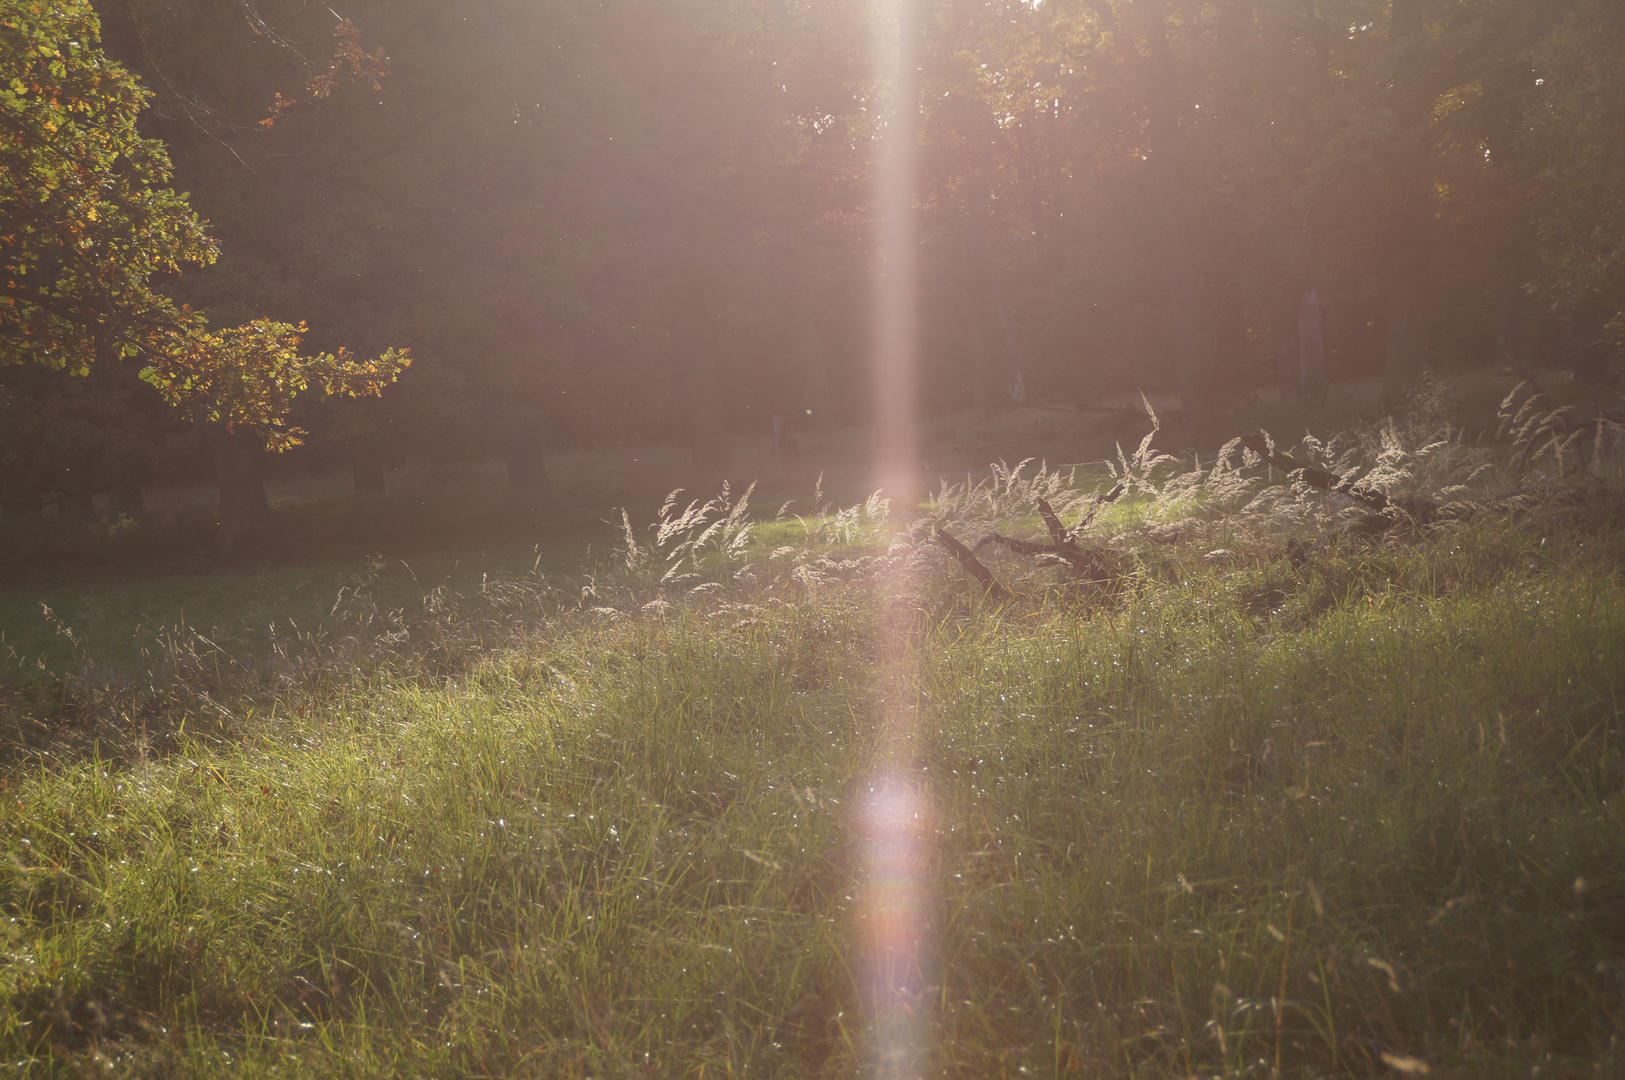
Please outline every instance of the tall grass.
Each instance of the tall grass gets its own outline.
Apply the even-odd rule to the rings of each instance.
[[[1607,485],[1515,507],[1495,501],[1510,468],[1470,447],[1390,429],[1343,446],[1297,448],[1380,474],[1377,482],[1484,508],[1436,527],[1338,533],[1355,511],[1322,493],[1284,486],[1240,452],[1187,466],[1144,447],[1118,462],[1130,494],[1093,517],[1082,540],[1112,555],[1115,578],[1086,586],[1013,552],[986,556],[1015,599],[988,603],[922,528],[892,528],[883,501],[750,524],[745,497],[669,503],[650,529],[627,524],[621,550],[573,581],[515,574],[392,609],[358,578],[321,627],[287,632],[256,657],[225,660],[182,632],[156,644],[142,684],[39,683],[1,705],[12,751],[0,793],[0,1058],[24,1075],[837,1076],[870,1067],[873,1035],[859,975],[869,909],[860,808],[880,735],[876,659],[903,652],[919,752],[905,774],[927,807],[920,878],[928,904],[924,1075],[1621,1075],[1625,989],[1625,822],[1621,819],[1625,545]],[[1033,531],[1039,494],[1076,521],[1099,493],[1030,463],[942,489],[925,518],[962,534]],[[881,594],[880,575],[905,564],[917,586]]]

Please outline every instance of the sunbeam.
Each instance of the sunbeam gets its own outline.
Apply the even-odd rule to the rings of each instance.
[[[923,878],[927,820],[923,796],[896,767],[878,769],[862,811],[867,845],[865,903],[866,934],[864,944],[875,1043],[872,1049],[873,1075],[891,1080],[904,1080],[922,1075],[921,1060],[927,1003],[925,969],[924,915],[927,900]]]
[[[880,582],[874,597],[884,638],[877,670],[880,730],[861,825],[868,853],[864,865],[865,968],[874,1042],[869,1055],[873,1075],[898,1080],[920,1076],[926,1019],[924,846],[927,836],[925,802],[915,783],[915,657],[907,642],[906,598],[912,590],[903,570]],[[874,383],[874,460],[876,481],[905,518],[919,499],[920,477],[916,407],[918,330],[917,231],[914,208],[916,142],[919,122],[915,14],[913,0],[889,0],[878,6],[872,54],[878,83],[890,88],[891,98],[875,171],[876,245],[872,289],[871,360]]]
[[[873,53],[879,84],[891,87],[890,107],[881,136],[875,174],[876,243],[871,316],[871,360],[874,383],[874,445],[877,480],[899,511],[912,506],[919,491],[918,428],[916,413],[918,292],[917,273],[917,224],[913,206],[916,168],[916,143],[919,124],[914,0],[883,0],[875,23]]]

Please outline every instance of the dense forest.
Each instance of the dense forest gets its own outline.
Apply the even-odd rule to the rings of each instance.
[[[342,10],[296,0],[95,0],[103,49],[151,91],[140,132],[167,145],[174,178],[218,245],[218,262],[154,276],[159,290],[224,326],[261,318],[308,323],[310,346],[365,355],[408,348],[414,363],[378,398],[303,397],[291,407],[312,456],[355,473],[357,490],[381,489],[384,464],[410,458],[504,457],[513,487],[545,485],[544,452],[561,447],[686,439],[697,462],[726,457],[728,434],[867,422],[866,338],[873,244],[873,148],[900,109],[917,109],[921,408],[986,412],[1016,398],[1066,405],[1134,385],[1177,392],[1187,418],[1220,413],[1264,383],[1316,395],[1328,379],[1381,375],[1396,389],[1425,368],[1562,366],[1599,385],[1614,371],[1625,325],[1625,5],[1600,0],[916,0],[917,101],[901,102],[875,52],[888,48],[879,6],[857,0],[354,0]],[[9,511],[112,486],[124,506],[139,501],[141,484],[206,462],[251,476],[260,449],[202,436],[127,364],[67,361],[63,372],[36,364],[0,365],[0,474]]]

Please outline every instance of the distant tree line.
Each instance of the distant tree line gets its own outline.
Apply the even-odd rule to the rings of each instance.
[[[547,450],[685,438],[699,461],[723,461],[729,434],[864,420],[872,152],[890,90],[871,70],[869,0],[356,0],[340,11],[292,0],[94,0],[104,45],[154,92],[140,129],[168,146],[175,176],[220,248],[217,262],[154,279],[158,289],[223,326],[261,317],[308,323],[310,347],[369,355],[409,346],[416,363],[380,398],[300,400],[291,413],[316,456],[353,470],[358,491],[381,489],[385,464],[412,456],[502,456],[514,487],[544,486]],[[1619,360],[1625,321],[1625,4],[1599,0],[919,0],[923,407],[988,411],[1018,395],[1064,402],[1135,384],[1178,391],[1188,415],[1213,414],[1264,381],[1315,393],[1327,378],[1381,373],[1397,389],[1427,366],[1562,365],[1600,383]],[[87,377],[21,365],[0,368],[0,488],[36,492],[128,474],[123,499],[203,446],[145,384],[112,365]],[[215,448],[216,469],[254,483],[257,450]]]

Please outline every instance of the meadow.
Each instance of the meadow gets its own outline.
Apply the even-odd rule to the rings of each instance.
[[[12,663],[0,708],[0,1059],[21,1076],[1472,1076],[1623,1076],[1625,1015],[1625,533],[1617,446],[1514,475],[1511,453],[1446,431],[1388,423],[1291,452],[1443,509],[1430,523],[1293,482],[1237,446],[1195,468],[1143,444],[1104,480],[1024,462],[941,488],[918,509],[814,497],[784,510],[740,491],[631,508],[618,541],[545,559],[505,553],[488,569],[385,563],[253,579],[264,610],[230,643],[168,614],[141,625],[124,609],[131,647],[113,673],[85,645],[70,661]],[[1038,499],[1054,506],[1096,569],[1089,575],[991,543],[977,554],[1009,596],[992,599],[937,537],[1044,539]],[[906,1018],[873,960],[907,913]],[[900,792],[911,813],[877,827]]]

